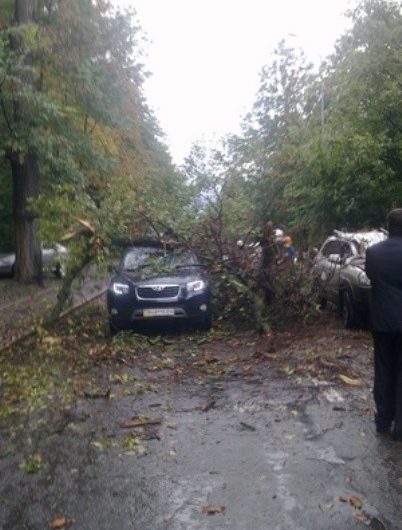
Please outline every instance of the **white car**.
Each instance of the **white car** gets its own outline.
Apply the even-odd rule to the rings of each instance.
[[[387,232],[383,230],[374,230],[363,232],[344,232],[334,229],[334,234],[326,239],[316,257],[314,264],[314,271],[316,276],[320,302],[322,308],[329,301],[337,305],[340,310],[344,327],[353,328],[368,320],[369,314],[369,299],[371,284],[365,273],[365,252],[368,247],[387,238]]]
[[[57,243],[52,248],[42,248],[42,259],[43,269],[45,273],[51,273],[60,278],[64,276],[64,264],[66,260],[68,252],[67,248]],[[0,253],[0,276],[5,276],[10,277],[14,276],[15,264],[15,253]]]

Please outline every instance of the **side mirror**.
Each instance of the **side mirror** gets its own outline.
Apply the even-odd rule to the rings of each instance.
[[[328,260],[332,263],[337,264],[341,264],[342,260],[340,255],[338,254],[330,254],[328,258]]]
[[[116,273],[117,271],[116,267],[114,265],[110,265],[110,263],[107,267],[108,272],[111,273]]]

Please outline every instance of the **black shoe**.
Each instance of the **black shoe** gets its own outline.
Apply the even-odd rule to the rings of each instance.
[[[393,440],[397,441],[402,442],[402,430],[396,430],[394,429],[392,434]]]
[[[387,433],[389,433],[391,429],[391,422],[377,422],[376,425],[376,432],[380,434]]]

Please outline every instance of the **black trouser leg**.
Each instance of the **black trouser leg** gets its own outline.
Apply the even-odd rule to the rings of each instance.
[[[391,333],[386,333],[373,331],[375,366],[374,389],[374,398],[376,406],[376,424],[378,430],[385,430],[390,427],[396,415],[398,372],[398,354],[396,344],[397,344],[399,335]]]
[[[396,380],[396,399],[395,414],[394,435],[398,440],[402,441],[402,334],[398,334],[395,346],[396,366]]]

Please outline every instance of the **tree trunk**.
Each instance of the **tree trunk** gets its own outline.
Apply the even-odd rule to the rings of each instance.
[[[273,277],[273,271],[276,259],[276,252],[273,240],[273,225],[271,221],[265,223],[263,230],[263,237],[261,242],[262,254],[260,277],[260,285],[264,293],[265,302],[268,305],[272,304],[274,296]]]
[[[36,154],[31,151],[22,156],[20,152],[10,153],[9,157],[11,162],[13,189],[13,208],[15,227],[15,252],[16,256],[15,273],[15,278],[22,283],[43,283],[43,275],[41,247],[38,232],[38,224],[30,205],[30,201],[37,198],[39,193],[39,174]],[[32,23],[34,19],[35,0],[15,0],[15,22],[17,26]],[[22,103],[17,97],[14,102],[14,121],[18,130],[25,123],[30,126],[32,111],[27,102]],[[16,33],[11,36],[11,47],[17,55],[23,52],[23,38],[20,34]],[[33,78],[28,68],[26,73],[21,76],[22,85],[33,85]],[[24,59],[24,64],[28,66],[32,64],[32,58],[28,52]]]
[[[43,276],[41,247],[38,235],[36,215],[30,208],[29,200],[37,198],[39,190],[39,182],[35,156],[27,155],[23,164],[14,160],[11,161],[13,185],[13,209],[15,229],[15,244],[16,262],[14,271],[16,279],[24,283],[34,283],[42,284]]]
[[[15,0],[15,20],[17,24],[28,24],[34,21],[34,16],[36,0]]]

